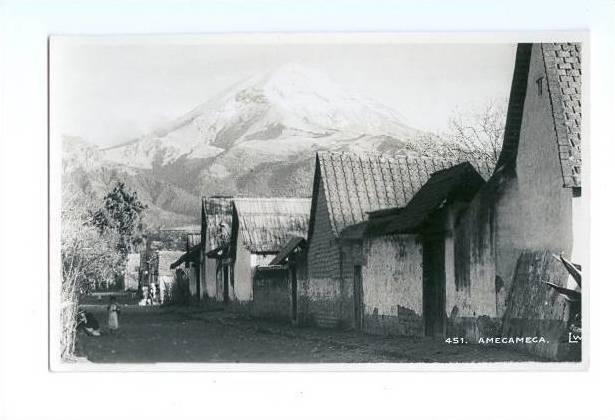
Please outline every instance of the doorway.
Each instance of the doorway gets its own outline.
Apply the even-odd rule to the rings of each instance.
[[[224,264],[223,269],[223,303],[228,304],[230,299],[229,298],[229,266]]]
[[[363,310],[363,297],[362,278],[361,265],[354,265],[353,285],[354,305],[354,325],[356,330],[362,330]]]
[[[441,336],[445,334],[445,245],[443,236],[438,235],[433,237],[426,237],[423,243],[423,313],[425,325],[425,335],[430,336]]]

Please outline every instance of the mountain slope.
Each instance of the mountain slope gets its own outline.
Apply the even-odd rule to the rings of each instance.
[[[130,142],[102,150],[85,145],[76,138],[65,138],[65,163],[68,173],[76,174],[102,192],[111,180],[122,179],[150,206],[150,222],[159,225],[174,225],[194,223],[200,215],[199,196],[212,194],[275,196],[309,196],[311,192],[315,153],[321,150],[373,152],[384,154],[420,154],[437,152],[440,146],[429,139],[435,137],[407,126],[400,115],[390,108],[338,86],[319,71],[289,64],[269,73],[255,76],[234,85],[169,124]]]
[[[63,189],[85,194],[101,202],[105,194],[112,189],[114,184],[119,181],[124,182],[131,190],[136,191],[141,201],[148,206],[145,219],[146,224],[151,227],[166,227],[197,223],[200,215],[200,198],[186,191],[180,187],[164,181],[155,176],[151,170],[135,169],[103,160],[103,153],[95,146],[91,145],[77,137],[65,136],[63,140],[63,172],[62,177]]]
[[[407,126],[395,111],[370,99],[359,96],[335,84],[319,71],[289,64],[267,74],[252,77],[233,86],[164,127],[131,142],[101,151],[105,160],[127,168],[152,171],[153,176],[185,189],[195,195],[220,194],[284,195],[293,194],[309,195],[314,155],[317,150],[343,150],[357,152],[398,153],[418,153],[426,147],[424,143],[425,133]]]

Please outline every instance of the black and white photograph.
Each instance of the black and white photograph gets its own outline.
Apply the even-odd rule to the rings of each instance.
[[[615,113],[615,5],[614,1],[363,0],[0,0],[0,419],[256,419],[613,420],[615,401],[611,396],[614,370],[613,295],[613,117]]]
[[[50,341],[53,361],[60,369],[125,364],[269,364],[371,364],[582,363],[582,271],[586,267],[588,222],[582,186],[586,167],[582,158],[584,59],[585,44],[580,38],[555,42],[417,42],[402,36],[228,36],[110,37],[56,36],[49,39],[51,195],[60,229],[49,245],[58,257],[52,269]]]

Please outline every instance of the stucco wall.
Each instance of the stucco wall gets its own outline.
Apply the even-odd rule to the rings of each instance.
[[[327,206],[324,195],[324,186],[321,179],[319,186],[313,224],[313,230],[309,242],[307,260],[309,277],[304,288],[300,288],[301,298],[307,302],[308,313],[305,320],[326,327],[336,326],[339,318],[341,287],[340,262],[340,251],[337,240],[333,234],[329,218]]]
[[[542,84],[542,94],[539,94],[538,79],[546,77],[540,45],[535,45],[532,51],[524,109],[516,160],[514,165],[508,164],[498,170],[476,196],[456,227],[455,247],[457,284],[470,285],[455,289],[456,299],[447,299],[451,303],[455,301],[461,317],[480,313],[491,314],[487,298],[493,285],[496,295],[496,317],[502,317],[505,313],[517,263],[522,252],[548,250],[556,253],[563,252],[569,256],[572,249],[572,189],[563,188],[562,175],[550,101],[546,79]],[[478,298],[476,293],[483,294],[485,298]],[[447,294],[453,292],[453,288],[447,288]]]
[[[189,263],[187,268],[186,270],[188,274],[189,280],[189,291],[191,296],[194,297],[197,295],[197,279],[196,277],[197,271],[194,265],[194,263]]]
[[[369,333],[382,334],[421,335],[423,332],[422,315],[423,281],[422,276],[422,246],[415,235],[389,235],[378,237],[366,237],[363,244],[364,265],[363,270],[364,316],[364,330]]]
[[[589,257],[588,252],[589,248],[588,239],[588,219],[586,203],[580,196],[572,198],[572,219],[573,225],[572,229],[573,243],[570,259],[574,262],[582,265],[586,265]],[[576,287],[576,284],[572,278],[569,278],[567,285],[570,289]]]
[[[569,256],[572,250],[572,190],[563,186],[562,173],[553,120],[551,104],[546,81],[543,81],[542,94],[540,94],[537,79],[546,77],[540,44],[533,47],[528,80],[528,87],[524,107],[516,164],[516,177],[514,185],[497,205],[497,245],[496,261],[497,273],[502,279],[506,291],[510,290],[518,258],[524,250],[563,252]]]
[[[493,210],[489,204],[485,202],[485,197],[491,195],[490,189],[484,189],[459,216],[452,214],[451,224],[454,228],[454,236],[447,238],[446,249],[448,260],[447,268],[446,297],[446,310],[447,316],[472,317],[486,316],[493,317],[497,315],[495,254],[493,230]]]
[[[290,321],[290,294],[288,274],[287,268],[280,267],[273,269],[269,268],[255,270],[253,295],[254,297],[251,312],[255,317],[267,318],[286,321]]]
[[[248,302],[253,300],[253,278],[256,266],[266,266],[273,259],[275,255],[270,255],[252,254],[243,244],[239,243],[237,245],[235,260],[233,265],[232,288],[233,292],[232,299],[241,302]]]
[[[222,293],[218,293],[217,286],[216,278],[217,264],[217,260],[212,258],[205,257],[205,260],[201,270],[205,269],[206,275],[203,275],[203,271],[201,271],[201,278],[204,283],[203,289],[209,299],[222,300]]]
[[[252,278],[251,253],[241,244],[237,244],[236,250],[236,254],[233,269],[232,283],[233,295],[233,300],[236,300],[240,302],[248,302],[252,300],[253,291],[252,290]]]
[[[359,327],[355,325],[354,304],[354,284],[355,266],[362,267],[363,262],[362,253],[362,245],[361,241],[340,241],[340,264],[341,270],[339,304],[339,310],[338,325],[343,328]]]
[[[216,300],[220,302],[224,302],[224,265],[220,263],[216,265],[216,279],[215,277],[216,283]],[[231,279],[230,266],[229,268],[229,289],[231,284],[230,277]],[[230,293],[228,297],[232,296]]]

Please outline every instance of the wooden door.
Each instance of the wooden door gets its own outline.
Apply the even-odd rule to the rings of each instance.
[[[362,280],[361,265],[355,265],[354,268],[353,284],[354,306],[354,321],[355,329],[361,330],[362,326],[363,310],[363,295]]]
[[[423,245],[423,313],[425,325],[425,335],[432,336],[437,336],[444,335],[445,330],[445,251],[444,238],[440,236],[425,238]]]

